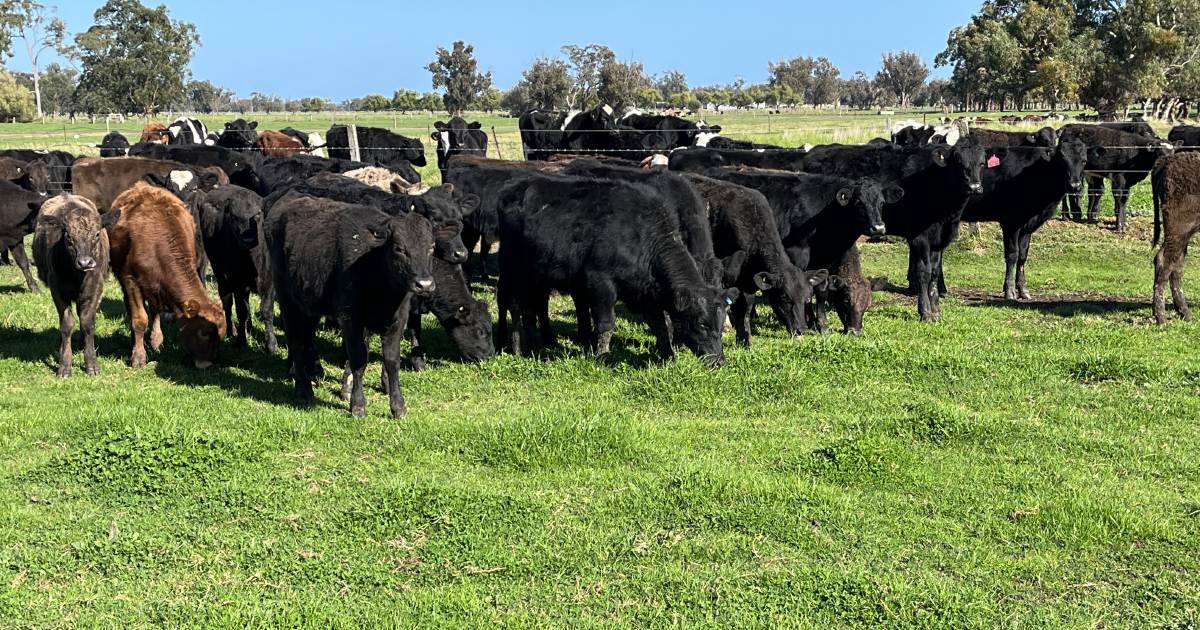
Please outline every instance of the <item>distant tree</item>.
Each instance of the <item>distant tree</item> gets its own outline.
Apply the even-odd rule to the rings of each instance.
[[[418,102],[420,110],[428,111],[431,115],[443,107],[444,103],[444,99],[442,95],[436,92],[426,92],[421,97]]]
[[[641,90],[649,86],[649,82],[644,73],[643,64],[636,62],[620,62],[614,60],[604,65],[600,74],[600,83],[597,94],[601,102],[608,104],[616,111],[623,111],[636,103]]]
[[[65,45],[66,25],[59,17],[51,17],[54,10],[33,0],[4,0],[0,5],[0,26],[5,32],[5,39],[20,39],[24,44],[31,70],[37,117],[43,117],[43,97],[41,87],[41,73],[39,65],[40,56],[47,50],[68,51]]]
[[[601,73],[606,65],[616,61],[616,55],[609,47],[593,44],[584,46],[568,45],[560,49],[567,56],[575,84],[567,107],[585,110],[597,105],[600,99],[598,94],[602,80]]]
[[[790,60],[769,63],[768,67],[769,73],[769,85],[773,88],[787,88],[791,94],[805,95],[809,90],[815,61],[807,57],[797,57]]]
[[[171,20],[165,5],[152,10],[133,0],[108,0],[95,14],[95,25],[75,36],[76,48],[82,68],[79,86],[79,101],[88,111],[140,111],[148,115],[177,100],[182,94],[194,46],[200,41],[193,24]]]
[[[230,110],[234,95],[232,91],[221,88],[208,81],[198,81],[194,80],[188,82],[185,87],[186,106],[193,111],[203,113],[211,113]]]
[[[391,104],[392,108],[404,112],[415,111],[419,109],[420,94],[414,90],[404,89],[399,89],[394,92]]]
[[[493,87],[488,88],[480,97],[476,104],[478,108],[490,114],[500,108],[500,104],[504,94],[497,88]]]
[[[549,109],[567,108],[571,106],[570,95],[572,87],[572,80],[569,67],[566,62],[557,59],[537,58],[530,67],[522,73],[522,80],[517,84],[521,89],[522,97],[530,109],[534,108]]]
[[[19,84],[14,76],[0,68],[0,119],[7,121],[14,118],[20,121],[28,121],[34,116],[34,99],[31,91]]]
[[[281,98],[275,95],[264,94],[257,92],[252,92],[250,102],[253,111],[268,113],[282,111],[284,104]]]
[[[658,107],[659,103],[664,102],[662,95],[657,88],[646,86],[639,91],[635,104],[636,106],[646,108],[653,108]]]
[[[683,73],[677,70],[669,70],[658,76],[653,81],[653,87],[658,90],[663,100],[668,100],[674,95],[686,93],[689,89],[686,77]]]
[[[479,97],[491,87],[492,81],[491,73],[479,73],[473,46],[457,40],[450,51],[440,47],[436,51],[437,58],[426,67],[432,75],[432,87],[437,88],[445,88],[443,99],[446,111],[452,115],[459,115],[473,105]]]
[[[862,71],[858,71],[849,79],[842,83],[842,100],[847,106],[857,109],[868,109],[874,107],[878,101],[878,88],[870,78]]]
[[[837,103],[840,95],[841,85],[841,71],[827,57],[820,57],[814,60],[811,70],[811,75],[806,98],[808,103],[815,106],[833,104]]]
[[[253,111],[252,100],[244,98],[239,98],[233,102],[233,110],[243,115]]]
[[[316,112],[325,111],[331,108],[332,104],[324,98],[318,97],[305,97],[298,100],[300,111],[305,112]]]
[[[79,72],[71,68],[65,68],[56,63],[52,63],[47,66],[42,74],[40,84],[44,111],[54,114],[62,114],[76,110],[75,95]]]
[[[897,101],[901,107],[908,107],[912,97],[924,83],[929,74],[929,69],[917,53],[909,51],[901,51],[894,53],[886,53],[883,57],[881,67],[876,76],[876,82],[883,88],[895,96]]]
[[[505,110],[512,116],[518,116],[538,106],[529,93],[529,87],[523,80],[504,93],[501,102],[501,107]]]
[[[363,97],[361,105],[363,110],[375,112],[387,110],[391,105],[391,100],[381,94],[371,94]]]

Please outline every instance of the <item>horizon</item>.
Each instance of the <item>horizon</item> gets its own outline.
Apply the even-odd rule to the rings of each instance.
[[[312,0],[285,3],[275,0],[247,4],[216,0],[209,2],[142,2],[151,8],[165,3],[172,19],[195,23],[200,39],[190,66],[192,79],[209,81],[246,98],[253,91],[289,99],[320,97],[339,102],[377,92],[390,97],[396,89],[433,90],[426,67],[439,47],[449,48],[456,39],[474,45],[480,71],[493,73],[493,84],[502,90],[512,87],[537,57],[560,57],[561,45],[603,44],[611,48],[621,61],[641,61],[648,76],[675,69],[685,73],[690,87],[730,84],[740,78],[750,84],[767,82],[768,63],[801,56],[828,57],[847,79],[860,69],[873,77],[885,51],[915,50],[931,68],[931,79],[948,77],[949,68],[934,68],[933,57],[944,48],[949,29],[968,22],[978,7],[960,0],[939,0],[903,6],[880,0],[846,0],[834,6],[802,6],[798,3],[767,2],[754,9],[722,15],[728,4],[701,3],[684,10],[668,6],[645,6],[622,0],[608,4],[608,17],[637,11],[637,18],[601,19],[580,7],[564,5],[559,15],[549,11],[524,15],[515,22],[511,6],[467,2],[451,10],[435,6],[397,7],[380,0],[355,2],[357,22],[347,22],[354,30],[307,34],[329,8]],[[57,15],[65,21],[70,35],[89,29],[103,0],[88,0],[58,7]],[[381,63],[366,63],[378,50],[377,41],[400,41],[393,58],[401,59],[380,72]],[[28,61],[17,50],[4,66],[14,72],[29,72]],[[853,37],[827,26],[834,21],[856,19]],[[42,66],[64,60],[49,53],[42,59]],[[330,45],[299,47],[293,44],[310,40]],[[698,21],[694,16],[712,5],[715,10]],[[789,26],[800,19],[803,26]]]

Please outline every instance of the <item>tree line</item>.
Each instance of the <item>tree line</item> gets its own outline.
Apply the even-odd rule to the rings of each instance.
[[[336,103],[318,96],[290,100],[259,92],[244,96],[190,75],[189,66],[200,37],[194,24],[172,19],[165,5],[150,9],[137,0],[108,0],[95,12],[93,25],[72,37],[54,9],[34,0],[0,0],[0,53],[23,57],[25,72],[0,71],[0,118],[27,120],[47,114],[155,114],[161,111],[268,113],[347,110],[460,113],[469,109],[518,113],[531,109],[586,109],[603,102],[623,110],[631,107],[689,110],[735,107],[937,108],[962,111],[1096,108],[1099,112],[1118,112],[1138,105],[1154,116],[1172,119],[1185,116],[1200,87],[1200,0],[985,0],[970,23],[952,30],[934,65],[951,69],[951,78],[930,80],[930,67],[913,51],[885,53],[873,75],[859,70],[847,78],[829,58],[803,56],[767,63],[767,82],[749,84],[740,78],[727,84],[692,87],[677,69],[651,76],[639,61],[620,59],[611,48],[600,44],[564,45],[557,56],[534,59],[517,83],[504,92],[493,84],[491,72],[481,72],[473,46],[461,40],[436,51],[429,65],[431,91],[396,89],[390,97],[378,92]],[[39,60],[48,51],[56,51],[70,63],[42,65]]]

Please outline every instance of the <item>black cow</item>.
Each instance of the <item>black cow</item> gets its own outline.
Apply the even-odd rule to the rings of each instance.
[[[240,152],[220,146],[202,145],[192,145],[176,146],[159,143],[139,143],[132,146],[128,152],[131,156],[162,160],[169,160],[193,166],[214,166],[223,170],[228,176],[231,183],[256,192],[263,187],[256,170],[261,166],[261,156],[250,152]]]
[[[969,145],[953,147],[942,144],[908,147],[886,144],[869,144],[864,146],[832,145],[817,147],[809,152],[804,162],[804,171],[853,178],[872,178],[884,184],[895,184],[904,190],[903,198],[884,209],[883,216],[889,234],[905,237],[909,246],[910,262],[909,287],[917,296],[918,312],[924,321],[935,321],[940,315],[940,297],[934,281],[940,274],[941,254],[956,236],[961,214],[970,195],[982,192],[981,171],[986,160],[984,148]]]
[[[1088,206],[1087,219],[1093,222],[1099,221],[1099,207],[1106,179],[1111,180],[1118,231],[1124,231],[1127,221],[1126,206],[1131,188],[1148,177],[1157,159],[1162,155],[1172,153],[1174,148],[1170,143],[1129,132],[1097,125],[1072,124],[1061,128],[1059,137],[1063,140],[1081,140],[1088,148],[1088,155],[1085,180],[1087,185]],[[1078,221],[1083,220],[1079,192],[1068,195],[1064,205],[1064,213],[1068,218]]]
[[[128,155],[131,146],[126,137],[118,131],[112,131],[105,135],[99,145],[95,147],[100,149],[100,157],[119,157]]]
[[[1178,125],[1171,129],[1168,136],[1168,141],[1174,145],[1179,152],[1193,152],[1200,151],[1200,126]]]
[[[620,155],[621,138],[611,107],[604,105],[582,112],[574,112],[564,115],[534,110],[521,115],[518,123],[527,160],[544,160],[557,153],[574,153],[594,155]]]
[[[409,305],[413,296],[432,294],[435,285],[431,270],[432,230],[428,220],[413,212],[396,218],[370,206],[352,205],[291,192],[280,199],[267,212],[266,234],[276,292],[288,341],[289,359],[294,375],[297,398],[301,404],[311,404],[314,399],[312,381],[320,373],[314,338],[320,317],[336,317],[341,329],[348,370],[351,374],[350,409],[355,416],[365,415],[366,402],[362,380],[369,353],[365,339],[366,331],[382,334],[384,374],[392,416],[403,416],[407,408],[398,381],[400,342],[407,324]]]
[[[808,152],[808,148],[780,149],[718,149],[709,147],[682,148],[671,152],[668,161],[668,169],[675,171],[685,171],[701,173],[709,169],[727,166],[743,166],[762,169],[783,170],[796,172],[802,170],[804,159]]]
[[[398,169],[408,165],[422,167],[426,165],[424,147],[420,140],[403,136],[382,128],[366,127],[358,126],[356,135],[362,162],[369,165],[376,165]],[[328,131],[325,138],[327,151],[330,158],[348,160],[352,159],[349,143],[349,128],[345,125],[334,125]]]
[[[1046,127],[1034,132],[1026,132],[1004,131],[980,128],[972,128],[967,136],[960,141],[986,147],[1002,147],[1037,146],[1054,148],[1058,143],[1058,133],[1052,127]]]
[[[479,197],[473,194],[456,194],[453,185],[449,184],[429,189],[422,194],[408,194],[397,192],[388,192],[344,176],[332,173],[322,173],[299,182],[287,189],[305,194],[342,202],[373,206],[392,216],[401,216],[410,212],[419,214],[431,222],[436,242],[435,256],[452,264],[466,263],[469,254],[461,236],[464,217],[476,211],[479,204]],[[278,191],[272,196],[278,198],[285,191]]]
[[[77,158],[72,154],[64,151],[54,150],[48,151],[25,149],[2,149],[0,153],[0,157],[9,157],[25,163],[42,160],[49,166],[49,183],[48,194],[56,194],[62,192],[69,192],[71,187],[71,167]]]
[[[236,186],[225,186],[202,194],[196,199],[198,227],[202,235],[203,247],[211,266],[225,313],[227,326],[232,327],[234,323],[233,312],[235,306],[238,314],[236,344],[246,346],[249,324],[249,297],[252,292],[261,297],[259,315],[264,324],[266,346],[269,353],[276,354],[278,349],[274,328],[273,294],[268,254],[263,233],[263,199],[254,192]]]
[[[945,125],[928,125],[912,121],[904,121],[891,126],[891,141],[901,146],[921,146],[931,144],[944,144],[955,145],[964,135],[964,126],[957,123],[953,123]]]
[[[1155,140],[1161,140],[1161,139],[1150,124],[1143,120],[1135,120],[1137,121],[1119,122],[1103,122],[1099,123],[1100,127],[1131,133]]]
[[[458,349],[461,356],[466,361],[479,362],[492,358],[495,353],[491,315],[486,301],[474,299],[464,274],[459,266],[435,258],[432,262],[432,272],[436,287],[432,295],[414,299],[411,306],[408,325],[411,344],[410,361],[414,370],[422,370],[424,366],[424,354],[422,344],[421,315],[431,313],[439,322]]]
[[[1025,278],[1025,268],[1031,235],[1053,216],[1064,195],[1079,191],[1087,156],[1087,147],[1079,140],[1066,140],[1056,148],[1034,147],[989,148],[989,161],[997,166],[984,170],[982,175],[983,193],[969,200],[962,216],[962,221],[981,222],[998,222],[1002,228],[1006,267],[1004,294],[1007,299],[1029,299]],[[945,292],[944,271],[939,277],[939,290]]]
[[[323,158],[302,154],[285,157],[262,156],[261,161],[256,168],[260,181],[260,194],[265,197],[270,196],[273,192],[290,187],[319,173],[343,173],[370,165],[364,163],[341,159]],[[420,183],[420,175],[405,162],[398,167],[386,167],[410,183]]]
[[[39,293],[40,289],[31,271],[30,263],[26,254],[23,243],[25,237],[34,231],[39,208],[47,198],[45,194],[28,190],[13,182],[6,180],[0,180],[0,252],[10,252],[25,278],[29,290],[34,293]]]
[[[561,145],[562,127],[566,120],[567,113],[538,110],[531,110],[521,115],[518,120],[518,125],[522,141],[524,159],[529,160],[545,160],[557,153]]]
[[[246,151],[253,148],[258,138],[257,130],[258,122],[253,120],[249,122],[240,118],[233,121],[227,122],[216,143],[219,146],[233,150]]]
[[[486,156],[488,143],[488,137],[486,132],[482,130],[482,125],[478,122],[467,123],[463,118],[457,116],[450,119],[448,123],[439,121],[434,123],[435,132],[431,133],[431,139],[437,143],[438,166],[444,182],[446,178],[446,167],[448,159],[452,156],[463,153],[481,156]]]
[[[634,111],[627,114],[617,121],[621,139],[621,156],[632,160],[641,159],[655,153],[667,153],[676,148],[692,146],[707,146],[712,139],[718,136],[721,130],[721,126],[710,126],[702,121],[696,122],[686,120],[675,116],[647,115]]]
[[[712,149],[733,150],[755,150],[759,149],[770,150],[782,149],[783,147],[777,145],[757,143],[720,136],[717,136],[710,139],[704,146]]]
[[[206,126],[199,119],[187,117],[179,117],[166,128],[169,138],[168,145],[203,145],[207,139],[209,134]]]
[[[548,175],[529,172],[506,187],[500,194],[501,271],[498,297],[501,339],[509,338],[515,353],[533,350],[535,321],[545,314],[552,289],[574,297],[581,339],[586,341],[598,357],[607,357],[615,324],[615,305],[618,299],[647,322],[656,338],[658,352],[663,359],[674,357],[673,326],[682,344],[709,363],[719,365],[725,361],[720,339],[725,309],[737,296],[736,288],[728,291],[706,284],[677,230],[666,228],[676,223],[660,195],[645,185],[619,181]],[[553,333],[542,318],[543,343],[552,343]],[[508,337],[507,314],[513,315],[513,335]]]

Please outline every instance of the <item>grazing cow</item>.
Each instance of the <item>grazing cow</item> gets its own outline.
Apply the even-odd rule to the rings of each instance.
[[[1191,152],[1200,151],[1200,126],[1178,125],[1171,129],[1168,136],[1168,141],[1172,143],[1178,152]]]
[[[61,192],[41,205],[32,247],[39,276],[50,290],[60,321],[60,346],[58,358],[57,376],[63,378],[70,376],[72,369],[72,348],[71,339],[75,324],[72,309],[74,305],[84,337],[85,368],[87,375],[97,375],[98,369],[95,342],[95,316],[103,294],[103,287],[109,264],[109,241],[106,229],[115,223],[120,215],[119,211],[112,211],[101,217],[94,205],[85,198]]]
[[[750,317],[757,292],[762,291],[775,300],[774,309],[783,315],[781,323],[790,334],[804,334],[806,327],[804,310],[811,297],[812,284],[824,280],[819,273],[807,274],[791,262],[780,238],[773,211],[766,198],[758,191],[738,185],[690,173],[686,178],[701,194],[710,211],[714,253],[725,261],[724,286],[739,288],[740,295],[731,306],[731,316],[739,345],[749,346],[751,339]]]
[[[909,287],[917,296],[918,311],[923,321],[936,321],[940,315],[940,296],[934,280],[940,276],[941,254],[957,235],[959,220],[970,195],[982,193],[981,172],[985,162],[985,150],[976,146],[949,146],[942,144],[908,147],[885,144],[870,144],[865,146],[829,145],[813,148],[804,161],[804,171],[853,178],[871,178],[885,184],[895,184],[904,190],[902,198],[886,207],[882,215],[889,234],[905,237],[909,245],[910,262]]]
[[[216,142],[217,146],[229,149],[243,151],[250,149],[254,147],[258,136],[257,131],[258,121],[247,121],[240,118],[226,123]]]
[[[1160,158],[1155,166],[1153,174],[1154,232],[1152,244],[1158,245],[1161,237],[1162,244],[1154,259],[1155,278],[1153,292],[1153,311],[1157,324],[1166,324],[1164,291],[1169,280],[1175,310],[1182,319],[1190,321],[1191,315],[1182,287],[1186,253],[1190,240],[1200,229],[1200,153],[1189,152]]]
[[[109,229],[112,270],[121,285],[130,319],[133,338],[131,367],[144,368],[147,360],[143,337],[149,323],[151,350],[159,350],[163,340],[159,316],[166,311],[174,312],[178,322],[181,341],[197,368],[205,369],[213,365],[220,344],[226,332],[226,322],[221,307],[208,298],[196,272],[197,258],[194,235],[196,230],[191,213],[176,196],[165,190],[139,181],[113,201],[113,209],[120,209],[120,217]]]
[[[1117,222],[1116,231],[1124,231],[1127,222],[1126,209],[1130,188],[1148,177],[1158,157],[1173,152],[1174,145],[1137,134],[1096,125],[1071,124],[1060,128],[1060,136],[1062,140],[1074,139],[1082,141],[1088,148],[1086,175],[1088,206],[1087,219],[1093,222],[1099,222],[1099,209],[1105,178],[1111,181]],[[1068,194],[1064,209],[1068,218],[1078,221],[1083,220],[1079,193]]]
[[[413,212],[396,218],[370,206],[346,204],[290,192],[278,200],[268,211],[266,232],[276,292],[288,338],[289,360],[293,371],[298,402],[311,405],[313,398],[312,379],[318,375],[318,358],[315,347],[315,335],[320,317],[336,317],[340,326],[351,379],[350,412],[357,416],[365,415],[366,402],[363,389],[363,375],[368,358],[365,331],[383,334],[384,382],[393,416],[402,416],[407,409],[398,381],[400,342],[406,327],[411,298],[431,294],[436,286],[431,272],[432,230],[428,220]]]
[[[285,127],[279,131],[293,138],[302,144],[305,148],[305,153],[318,157],[326,157],[325,150],[325,143],[320,134],[316,132],[306,132],[290,127]]]
[[[330,158],[320,158],[303,154],[298,154],[283,158],[267,156],[261,157],[256,167],[260,185],[259,193],[266,198],[277,191],[286,189],[301,181],[320,173],[343,173],[363,168],[370,165],[360,162]],[[398,167],[386,167],[408,182],[417,183],[421,181],[420,175],[407,162]]]
[[[615,324],[615,304],[619,298],[633,311],[641,314],[655,335],[660,356],[666,360],[674,356],[673,326],[682,344],[711,365],[724,364],[721,336],[726,306],[738,297],[736,289],[724,290],[707,284],[674,226],[675,220],[659,194],[647,186],[622,181],[546,175],[530,172],[500,191],[501,274],[498,291],[500,339],[508,337],[507,314],[513,315],[512,350],[519,354],[534,349],[534,320],[546,311],[551,290],[571,294],[576,305],[580,339],[586,340],[598,357],[607,357]],[[543,343],[551,343],[554,335],[542,318]]]
[[[890,132],[892,142],[902,146],[918,146],[930,144],[947,144],[953,146],[963,137],[967,135],[965,123],[956,122],[946,125],[928,125],[912,121],[903,121],[891,125]]]
[[[203,145],[208,137],[207,127],[199,119],[187,117],[179,117],[166,129],[169,136],[168,144],[175,145]]]
[[[815,293],[816,299],[815,317],[818,330],[824,335],[828,330],[827,316],[828,305],[832,303],[843,325],[843,334],[857,335],[862,333],[865,312],[871,307],[873,299],[872,292],[877,289],[873,282],[864,277],[861,270],[861,256],[857,245],[853,245],[842,255],[841,259],[831,266],[827,282],[820,285]]]
[[[100,157],[119,157],[129,155],[130,144],[124,135],[116,131],[112,131],[105,135],[99,145],[95,147],[100,149]]]
[[[74,192],[91,200],[102,213],[113,207],[116,198],[148,175],[154,175],[160,178],[180,180],[179,188],[194,180],[199,187],[206,189],[230,183],[227,175],[221,169],[214,167],[197,167],[178,162],[137,157],[117,158],[82,158],[72,167]]]
[[[29,262],[23,244],[24,237],[34,231],[39,207],[46,198],[45,194],[30,191],[15,183],[7,180],[0,180],[0,252],[10,252],[14,261],[20,269],[31,292],[36,293],[40,291],[31,271]]]
[[[464,274],[459,266],[434,258],[431,266],[435,287],[432,295],[414,299],[411,305],[408,323],[408,334],[411,341],[410,362],[413,369],[420,372],[424,367],[424,355],[422,341],[421,314],[430,313],[437,319],[458,349],[461,356],[465,361],[480,362],[492,358],[495,353],[491,315],[486,301],[474,299]]]
[[[1143,120],[1135,120],[1137,121],[1119,122],[1103,122],[1099,123],[1100,127],[1136,134],[1154,140],[1161,140],[1161,139],[1150,124]]]
[[[621,147],[621,138],[611,107],[603,104],[585,112],[573,112],[563,115],[533,110],[522,115],[518,123],[527,160],[545,160],[555,153],[576,153],[598,155],[618,154]]]
[[[170,142],[171,136],[166,125],[156,122],[145,124],[139,142],[152,143],[150,142],[166,144]]]
[[[54,194],[70,190],[71,185],[71,168],[77,157],[65,151],[45,151],[25,149],[5,149],[0,151],[0,157],[11,158],[26,163],[30,163],[40,160],[46,163],[49,168],[47,193]]]
[[[787,149],[721,149],[709,147],[696,147],[679,149],[671,152],[668,161],[668,169],[675,171],[683,171],[702,173],[708,169],[729,166],[741,166],[764,169],[791,171],[795,172],[802,170],[804,159],[810,147]]]
[[[365,163],[392,168],[401,168],[409,164],[419,167],[426,166],[424,147],[420,140],[400,135],[386,129],[360,126],[357,129],[357,139],[360,150],[360,160]],[[329,157],[347,160],[353,159],[349,146],[348,127],[344,125],[333,125],[326,134],[326,145]]]
[[[438,167],[445,182],[447,162],[451,156],[463,153],[486,157],[488,142],[488,137],[479,122],[468,123],[460,117],[453,117],[447,122],[434,122],[435,131],[430,135],[437,144]]]
[[[225,186],[197,196],[196,200],[199,229],[202,235],[203,247],[210,262],[227,323],[233,327],[233,308],[237,308],[236,341],[238,346],[246,347],[249,324],[249,294],[254,293],[261,297],[259,315],[265,326],[265,342],[269,353],[276,354],[278,350],[274,329],[274,310],[268,254],[262,230],[263,212],[263,200],[255,193],[236,186]]]
[[[394,172],[382,167],[374,166],[368,166],[340,173],[341,175],[387,192],[392,192],[410,194],[418,194],[429,189],[423,184],[410,182]]]
[[[1003,131],[980,128],[972,128],[969,134],[961,141],[985,147],[1006,147],[1029,146],[1054,147],[1058,144],[1058,134],[1052,127],[1046,127],[1034,132],[1025,132]]]
[[[962,216],[962,221],[979,222],[991,221],[999,223],[1002,230],[1006,268],[1004,287],[1005,299],[1030,299],[1025,280],[1025,266],[1032,234],[1053,216],[1064,195],[1079,191],[1087,156],[1087,147],[1079,140],[1065,140],[1057,147],[1005,147],[989,148],[989,163],[997,166],[985,169],[982,175],[983,193],[969,200]],[[938,278],[940,291],[945,292],[944,275]]]
[[[457,194],[452,184],[431,188],[419,193],[387,192],[338,174],[323,173],[298,183],[289,189],[304,194],[342,202],[373,206],[391,216],[400,216],[410,213],[416,213],[430,221],[436,242],[435,256],[453,264],[459,264],[467,260],[467,249],[461,238],[464,217],[474,213],[479,204],[478,196],[471,194]],[[284,193],[273,194],[270,204]]]
[[[224,171],[228,177],[230,183],[256,192],[262,188],[256,168],[262,163],[260,157],[252,152],[240,152],[219,146],[199,145],[172,146],[155,143],[137,143],[130,150],[130,156],[178,162],[193,167],[202,167],[215,166]]]
[[[255,149],[265,156],[282,157],[288,157],[300,153],[306,152],[305,144],[287,134],[272,130],[267,130],[260,133],[254,145]]]

